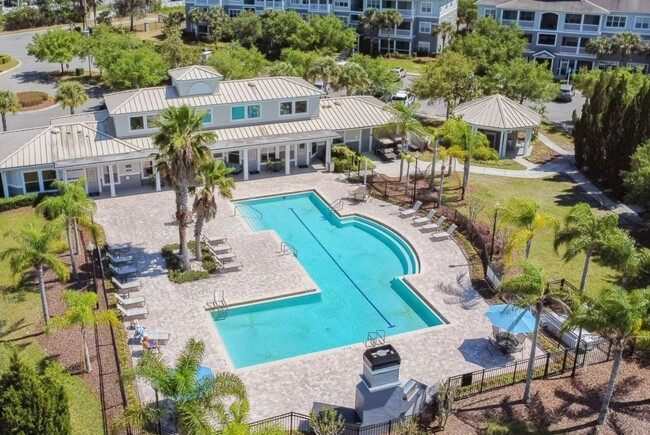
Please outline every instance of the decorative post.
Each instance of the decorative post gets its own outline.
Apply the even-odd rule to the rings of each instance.
[[[494,215],[493,228],[491,242],[490,254],[489,258],[490,264],[492,261],[494,249],[495,237],[496,232],[497,224],[499,209],[500,204],[498,200],[495,203],[495,211]]]

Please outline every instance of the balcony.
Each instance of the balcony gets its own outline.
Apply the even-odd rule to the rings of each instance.
[[[560,46],[560,53],[567,54],[577,54],[578,52],[578,47],[576,46]]]
[[[390,36],[392,38],[412,38],[413,36],[412,30],[401,29],[397,29],[393,31],[388,31],[384,30],[380,31],[379,36],[379,37],[386,38]]]
[[[405,18],[412,18],[413,16],[413,10],[411,9],[397,9],[398,12]]]
[[[284,2],[282,1],[270,1],[266,0],[268,1],[259,2],[257,3],[261,3],[265,8],[276,9],[284,9]]]
[[[308,9],[309,9],[310,12],[328,12],[329,10],[329,5],[327,4],[310,4]]]
[[[521,28],[533,28],[534,26],[534,21],[519,21],[518,23]]]
[[[581,24],[577,23],[564,23],[563,26],[563,30],[568,31],[581,31]]]
[[[583,24],[582,27],[582,31],[584,32],[588,32],[595,33],[599,32],[599,25],[587,24]]]

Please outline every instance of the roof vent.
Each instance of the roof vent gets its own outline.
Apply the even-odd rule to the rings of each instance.
[[[55,127],[50,130],[51,134],[56,135],[54,134],[58,134],[60,133],[60,129]]]
[[[248,86],[253,88],[257,86],[256,85],[254,82],[249,82],[251,81],[247,82]]]
[[[338,100],[334,101],[334,104],[338,106],[341,106],[342,104],[342,102]]]

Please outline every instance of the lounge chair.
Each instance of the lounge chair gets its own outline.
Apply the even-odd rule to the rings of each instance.
[[[355,190],[353,197],[354,196],[355,201],[366,201],[366,200],[370,195],[368,191],[366,186],[362,186]]]
[[[112,264],[108,264],[110,269],[115,275],[122,276],[133,274],[137,272],[137,269],[133,266],[126,266],[116,267]]]
[[[228,238],[224,235],[217,236],[213,236],[212,238],[207,237],[205,234],[202,234],[202,241],[208,245],[213,246],[226,243]]]
[[[144,296],[140,296],[127,298],[124,298],[117,293],[114,294],[114,295],[118,303],[125,308],[140,306],[144,306],[146,300]]]
[[[435,209],[431,209],[427,215],[426,217],[415,217],[413,220],[412,224],[416,226],[419,225],[427,224],[428,223],[433,219],[437,212]]]
[[[131,246],[128,244],[106,244],[106,251],[111,253],[114,255],[124,255],[128,254],[131,250]]]
[[[124,256],[117,256],[113,255],[110,251],[105,254],[111,263],[118,266],[122,264],[128,264],[132,262],[132,256],[128,255]]]
[[[221,273],[243,269],[243,264],[240,262],[233,261],[235,262],[230,262],[222,263],[224,262],[219,262],[220,267],[216,270]]]
[[[114,277],[111,280],[111,281],[115,287],[117,293],[123,294],[127,294],[131,292],[139,291],[141,288],[141,284],[139,280],[125,281],[123,282]]]
[[[422,205],[422,201],[416,201],[413,207],[411,208],[405,209],[400,211],[399,214],[400,217],[409,217],[413,215],[419,210]]]
[[[432,241],[439,241],[449,239],[455,231],[457,227],[454,223],[447,230],[447,231],[442,232],[434,233],[431,238]]]
[[[151,340],[155,340],[162,345],[166,345],[170,338],[170,333],[166,332],[152,332],[148,331],[144,326],[138,325],[135,329],[134,339],[138,340],[146,336]]]
[[[427,224],[420,227],[420,231],[424,232],[433,231],[438,231],[442,229],[442,225],[446,218],[445,216],[442,216],[434,223]]]
[[[228,244],[219,244],[217,245],[208,245],[209,250],[215,255],[221,253],[227,253],[231,251],[232,247]]]
[[[237,256],[235,253],[229,252],[230,253],[218,254],[214,254],[217,259],[222,262],[231,262],[235,260],[236,260]]]
[[[161,348],[160,350],[161,343],[158,342],[152,339],[147,336],[144,336],[141,342],[144,351],[153,351],[155,350],[161,353]]]
[[[139,318],[146,318],[148,315],[148,310],[146,307],[130,308],[127,309],[118,303],[117,308],[120,315],[123,319],[128,320]]]

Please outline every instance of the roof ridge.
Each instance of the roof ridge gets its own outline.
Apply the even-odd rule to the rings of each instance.
[[[117,107],[114,108],[113,112],[117,111],[128,102],[131,100],[142,91],[147,88],[138,88],[138,89],[127,91],[129,92],[133,92],[133,94],[120,103]]]
[[[0,136],[4,134],[9,134],[17,132],[21,132],[30,130],[34,130],[43,128],[47,128],[51,127],[50,125],[46,125],[44,126],[38,126],[21,128],[13,130],[4,131],[0,131]]]

